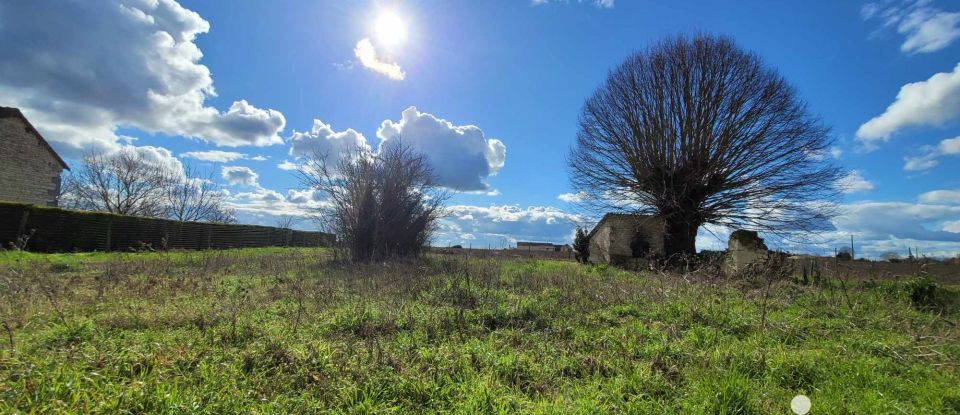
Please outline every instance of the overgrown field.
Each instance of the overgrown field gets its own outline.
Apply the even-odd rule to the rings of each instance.
[[[799,393],[811,397],[814,413],[960,413],[960,341],[954,289],[917,280],[851,281],[827,278],[804,284],[801,279],[727,279],[702,275],[637,274],[565,261],[483,259],[437,255],[414,263],[353,266],[330,263],[328,251],[305,249],[258,249],[186,253],[42,255],[0,252],[0,308],[5,330],[0,341],[0,413],[767,413],[790,413],[790,400]]]

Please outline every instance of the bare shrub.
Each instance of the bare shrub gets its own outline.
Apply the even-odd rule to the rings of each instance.
[[[328,205],[320,209],[319,215],[327,228],[337,234],[354,262],[367,262],[399,257],[416,257],[423,253],[442,209],[446,194],[437,188],[433,171],[425,157],[398,140],[375,153],[365,149],[358,149],[349,157],[344,157],[331,166],[326,154],[315,154],[298,170],[303,185],[327,195]]]

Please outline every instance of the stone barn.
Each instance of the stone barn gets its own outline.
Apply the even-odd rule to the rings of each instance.
[[[636,215],[607,213],[588,235],[589,241],[589,261],[593,263],[612,264],[624,264],[635,258],[643,258],[649,255],[662,255],[664,251],[664,224],[662,218],[652,215]]]
[[[56,206],[60,188],[62,170],[70,168],[17,108],[0,107],[0,161],[0,200],[52,206]]]

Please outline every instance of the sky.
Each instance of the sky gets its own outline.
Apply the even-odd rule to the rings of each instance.
[[[86,152],[111,152],[130,146],[158,163],[185,164],[204,171],[226,187],[241,222],[274,225],[283,214],[297,216],[299,229],[316,227],[306,216],[323,203],[321,194],[302,189],[291,168],[318,149],[332,155],[356,145],[372,147],[401,136],[430,159],[440,181],[453,194],[433,244],[501,248],[522,240],[570,243],[576,225],[589,226],[597,217],[579,209],[569,183],[566,156],[576,137],[578,116],[585,99],[602,85],[609,70],[629,56],[668,36],[701,32],[728,36],[781,74],[831,130],[836,145],[828,155],[848,170],[842,209],[828,232],[772,242],[773,247],[799,252],[830,253],[854,239],[855,250],[868,257],[918,246],[925,255],[953,256],[960,253],[960,1],[667,2],[614,0],[390,1],[291,1],[107,0],[0,0],[0,105],[19,107],[71,166]],[[731,230],[715,227],[700,231],[699,249],[722,249]]]

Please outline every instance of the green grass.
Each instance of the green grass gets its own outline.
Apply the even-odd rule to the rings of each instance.
[[[828,284],[821,288],[784,280],[772,283],[765,326],[760,323],[764,284],[754,281],[648,275],[558,261],[479,259],[435,256],[413,263],[347,266],[328,263],[329,252],[316,249],[254,249],[204,252],[45,255],[0,253],[0,316],[12,329],[15,347],[11,350],[5,331],[0,336],[0,413],[714,413],[723,414],[790,413],[789,400],[801,393],[811,397],[814,413],[960,413],[960,335],[954,303],[942,300],[935,308],[911,303],[911,284],[896,281]],[[952,298],[955,288],[938,286],[938,298]]]

